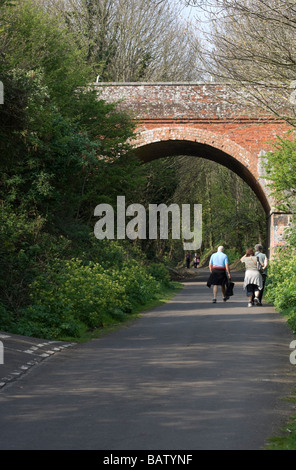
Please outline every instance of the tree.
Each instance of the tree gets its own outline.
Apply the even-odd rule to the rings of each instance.
[[[133,156],[127,140],[133,136],[134,124],[128,116],[116,111],[115,106],[98,99],[96,91],[87,88],[88,65],[77,61],[81,68],[76,75],[75,60],[80,53],[67,30],[61,30],[60,25],[30,2],[25,1],[15,5],[6,5],[0,35],[8,50],[2,50],[1,75],[5,89],[5,99],[1,109],[0,167],[1,171],[0,196],[1,209],[0,213],[1,241],[0,256],[3,269],[0,278],[1,297],[10,308],[17,309],[24,303],[28,302],[27,287],[37,273],[45,269],[48,263],[55,258],[80,255],[92,247],[93,215],[95,206],[105,198],[111,203],[115,203],[117,194],[132,193],[140,184],[138,163]],[[65,83],[56,83],[54,77],[65,77]],[[69,57],[61,61],[60,53],[65,58],[67,49]],[[43,37],[38,38],[38,30]]]
[[[164,203],[168,205],[174,203],[179,205],[184,204],[202,204],[203,222],[203,238],[202,253],[206,252],[221,244],[226,244],[233,260],[242,254],[246,247],[251,246],[258,242],[265,243],[266,218],[263,208],[251,189],[241,178],[226,168],[213,162],[201,158],[186,156],[169,157],[154,161],[145,165],[147,180],[146,187],[143,191],[142,200],[144,204],[151,202],[157,204]],[[169,236],[169,240],[145,241],[141,244],[153,259],[166,255],[176,263],[183,259],[183,247],[182,240],[173,240]],[[163,185],[163,175],[165,175],[166,185]]]
[[[263,165],[266,172],[266,178],[269,182],[269,187],[271,191],[271,195],[275,200],[280,209],[287,211],[295,211],[296,205],[296,143],[294,138],[290,139],[285,139],[279,138],[274,144],[274,148],[264,156]]]
[[[157,5],[151,1],[141,0],[132,0],[128,2],[121,0],[67,0],[61,1],[38,0],[55,16],[62,15],[68,27],[75,35],[78,42],[87,50],[86,57],[93,70],[93,81],[98,75],[101,81],[163,81],[194,80],[200,77],[197,71],[197,57],[195,52],[191,49],[189,37],[196,34],[195,30],[180,18],[181,9],[177,1],[171,2],[165,1],[162,5]]]
[[[16,68],[28,71],[42,71],[44,85],[48,87],[51,96],[63,112],[70,106],[74,91],[88,82],[91,77],[90,68],[84,60],[84,50],[77,48],[74,35],[61,26],[59,21],[55,21],[42,11],[35,2],[28,0],[23,0],[18,3],[5,6],[1,11],[1,16],[3,28],[1,32],[2,45],[1,50],[2,61],[9,64],[10,69]]]
[[[204,33],[205,46],[200,53],[200,59],[207,74],[218,80],[231,82],[234,88],[250,85],[249,91],[252,90],[252,99],[277,115],[286,119],[294,126],[295,118],[295,109],[291,104],[289,100],[292,90],[288,90],[295,76],[296,64],[296,59],[294,47],[294,39],[296,24],[296,6],[294,1],[288,0],[254,0],[250,1],[230,0],[211,0],[204,2],[197,0],[191,0],[190,4],[204,10],[210,20]]]

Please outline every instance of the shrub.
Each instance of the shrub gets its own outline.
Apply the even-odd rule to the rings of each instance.
[[[4,330],[9,329],[11,326],[11,317],[9,313],[3,304],[0,301],[0,328]]]
[[[170,282],[170,277],[168,269],[162,264],[153,263],[147,267],[148,271],[154,279],[155,279],[166,286],[168,286]]]
[[[288,323],[295,332],[296,330],[296,274],[295,257],[293,248],[289,247],[280,251],[277,256],[270,264],[268,270],[268,275],[266,285],[266,299],[274,305],[276,309],[288,317]]]
[[[45,272],[37,276],[30,286],[31,305],[21,310],[21,314],[14,326],[14,332],[31,336],[31,335],[53,339],[69,337],[79,337],[82,330],[99,328],[123,319],[138,306],[142,305],[148,300],[154,298],[161,288],[161,283],[152,276],[148,269],[139,263],[130,261],[123,264],[122,269],[113,268],[106,269],[98,263],[91,262],[85,263],[80,259],[72,259],[70,260],[54,260],[47,268]],[[162,277],[163,268],[152,269],[157,277]]]
[[[91,263],[84,265],[80,259],[73,259],[66,261],[57,261],[50,267],[46,273],[38,277],[31,285],[31,294],[32,305],[23,312],[25,316],[31,318],[36,315],[43,316],[45,308],[50,323],[55,323],[55,318],[59,318],[59,325],[72,323],[72,320],[79,323],[81,322],[90,328],[101,327],[113,313],[118,313],[118,311],[124,311],[127,305],[127,300],[124,287],[114,279],[97,263]]]
[[[134,261],[131,261],[126,263],[121,271],[117,275],[119,281],[125,286],[126,296],[127,294],[130,309],[139,305],[144,304],[148,300],[154,297],[160,290],[160,283],[155,279],[149,273],[145,267],[139,264]]]

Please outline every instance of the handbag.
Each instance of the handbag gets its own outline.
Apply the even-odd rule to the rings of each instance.
[[[225,293],[226,297],[234,296],[233,295],[233,289],[235,285],[235,283],[230,281],[229,281],[227,285],[226,294]]]

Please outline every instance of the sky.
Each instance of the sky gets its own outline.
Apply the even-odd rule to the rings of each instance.
[[[193,21],[196,16],[197,16],[202,20],[206,22],[207,21],[206,18],[204,11],[203,12],[200,8],[191,6],[186,6],[182,11],[182,15],[187,18]]]

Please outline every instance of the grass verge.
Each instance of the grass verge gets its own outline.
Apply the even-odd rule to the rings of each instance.
[[[265,450],[296,450],[296,415],[293,415],[282,430],[282,435],[274,436],[268,439],[268,443]],[[296,389],[295,391],[295,395],[288,399],[290,401],[295,405],[294,407],[296,411]]]

